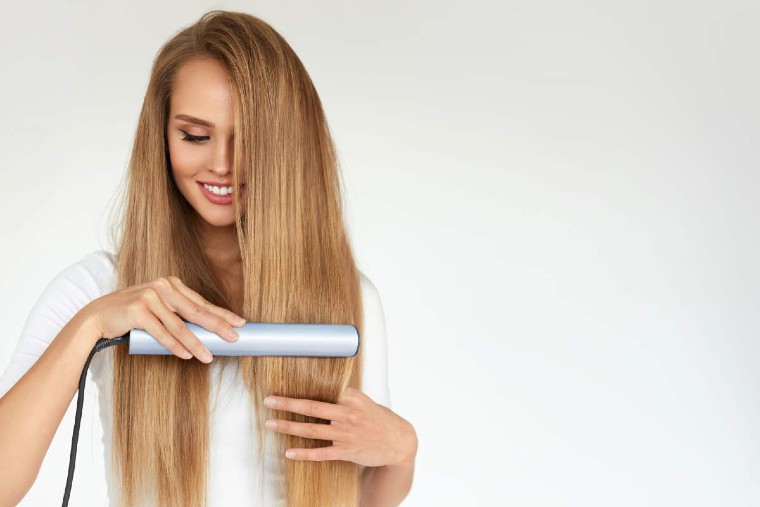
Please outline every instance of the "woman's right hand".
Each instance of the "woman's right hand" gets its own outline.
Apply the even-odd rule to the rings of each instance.
[[[142,329],[155,338],[165,347],[180,358],[189,359],[194,356],[206,363],[212,360],[210,352],[185,324],[180,316],[189,322],[193,322],[231,342],[237,341],[233,327],[245,325],[246,320],[231,311],[212,304],[184,284],[175,276],[167,276],[107,294],[92,301],[85,307],[92,318],[101,338],[112,338],[121,336],[133,329]]]

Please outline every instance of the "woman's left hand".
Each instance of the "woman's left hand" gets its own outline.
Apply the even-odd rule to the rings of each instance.
[[[331,421],[331,424],[294,422],[278,419],[267,419],[267,427],[275,431],[313,439],[332,441],[332,446],[313,448],[295,448],[286,450],[286,458],[317,461],[332,460],[344,460],[371,467],[387,465],[413,465],[417,450],[417,435],[412,425],[387,407],[376,403],[360,390],[348,386],[339,397],[337,404],[305,399],[299,399],[269,395],[264,401],[265,406],[273,409],[297,413]]]

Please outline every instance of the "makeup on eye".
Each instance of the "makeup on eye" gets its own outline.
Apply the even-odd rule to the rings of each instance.
[[[197,143],[202,141],[207,140],[211,137],[209,136],[195,136],[188,133],[181,129],[177,129],[184,134],[185,134],[185,137],[181,139],[189,142],[193,142]]]

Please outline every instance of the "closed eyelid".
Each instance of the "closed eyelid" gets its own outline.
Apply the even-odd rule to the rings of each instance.
[[[208,140],[211,136],[198,136],[190,134],[182,129],[177,129],[181,132],[186,136],[183,140],[192,142],[196,142],[204,140]]]
[[[191,135],[195,137],[210,137],[208,136],[204,136],[192,134],[188,134],[190,133],[186,131],[183,129],[180,128],[176,129],[183,133],[189,135]]]

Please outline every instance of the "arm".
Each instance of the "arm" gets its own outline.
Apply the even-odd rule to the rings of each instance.
[[[366,467],[362,472],[361,507],[375,507],[398,506],[406,497],[411,488],[413,480],[416,451],[416,439],[415,442],[414,454],[395,465],[385,465],[377,467]]]
[[[31,488],[39,473],[40,467],[57,430],[77,390],[83,366],[99,337],[98,332],[90,323],[86,313],[81,311],[87,304],[108,290],[108,282],[112,279],[113,265],[102,252],[93,252],[58,273],[42,292],[29,314],[10,362],[0,377],[0,505],[17,505]],[[90,365],[90,372],[95,375],[99,361],[93,360]]]
[[[78,388],[82,370],[87,359],[98,338],[85,314],[80,312],[66,324],[40,357],[24,375],[0,400],[0,500],[0,505],[17,505],[29,491],[37,477],[43,460],[59,426]]]
[[[388,367],[387,334],[383,307],[377,287],[362,273],[362,283],[364,292],[365,316],[365,326],[368,337],[365,341],[364,387],[377,402],[391,408],[388,383]],[[364,468],[362,475],[362,488],[360,505],[364,507],[397,506],[408,494],[412,485],[417,444],[414,428],[409,423],[410,434],[414,435],[413,449],[410,446],[410,455],[401,459],[399,464]]]

